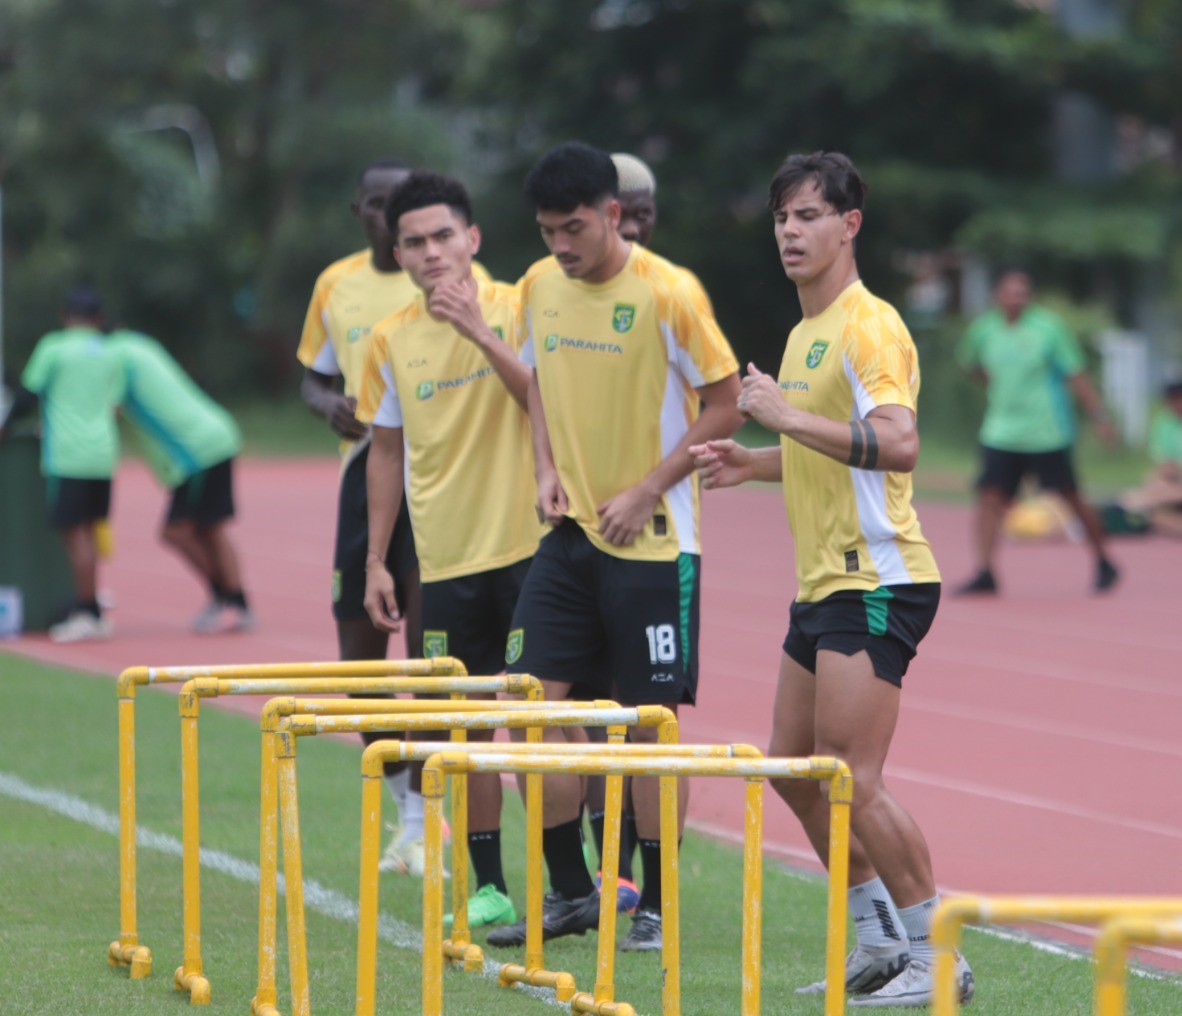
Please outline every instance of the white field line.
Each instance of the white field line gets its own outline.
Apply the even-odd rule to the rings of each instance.
[[[118,815],[64,792],[33,786],[15,775],[0,771],[0,794],[47,810],[116,837],[120,834]],[[304,883],[305,904],[308,909],[355,926],[359,915],[358,903],[339,892],[307,878]],[[253,886],[259,884],[259,867],[216,849],[202,848],[201,866]],[[378,937],[398,948],[422,954],[422,932],[407,923],[384,914],[379,917]],[[174,837],[147,829],[140,825],[137,830],[137,843],[139,847],[178,857],[182,856],[182,843]],[[567,1009],[566,1005],[556,1001],[552,992],[526,985],[517,985],[517,990],[558,1008]],[[486,958],[482,976],[496,981],[500,966],[499,962]],[[285,892],[283,876],[279,875],[279,893]]]

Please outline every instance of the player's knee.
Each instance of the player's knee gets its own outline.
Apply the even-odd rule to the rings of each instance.
[[[826,799],[827,784],[815,782],[811,780],[783,779],[774,779],[770,781],[773,789],[796,814],[806,814],[823,805]]]

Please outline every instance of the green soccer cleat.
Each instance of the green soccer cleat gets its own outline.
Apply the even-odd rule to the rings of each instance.
[[[514,905],[509,896],[499,891],[495,885],[490,883],[481,887],[467,902],[469,928],[474,929],[491,925],[516,923],[518,919]],[[443,923],[445,927],[451,927],[454,922],[454,915],[449,913],[444,916]]]

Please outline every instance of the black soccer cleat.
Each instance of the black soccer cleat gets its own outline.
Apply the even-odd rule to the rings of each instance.
[[[599,918],[599,894],[597,890],[585,897],[569,899],[556,892],[547,893],[543,900],[542,922],[544,940],[575,934],[584,935],[588,929],[597,929]],[[522,919],[514,924],[496,929],[489,933],[486,943],[495,947],[508,947],[524,945],[526,938],[526,920]]]

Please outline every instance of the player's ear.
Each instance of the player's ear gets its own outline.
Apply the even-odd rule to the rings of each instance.
[[[603,212],[605,219],[613,232],[617,231],[622,217],[622,212],[619,200],[614,197],[607,199],[603,206]]]
[[[860,230],[862,222],[862,212],[856,208],[845,213],[844,218],[843,242],[850,242],[854,239]]]
[[[400,250],[399,246],[395,243],[392,249],[395,258],[400,268],[405,268],[402,262]]]
[[[473,223],[467,229],[470,253],[474,256],[479,252],[482,240],[482,236],[479,227]]]

